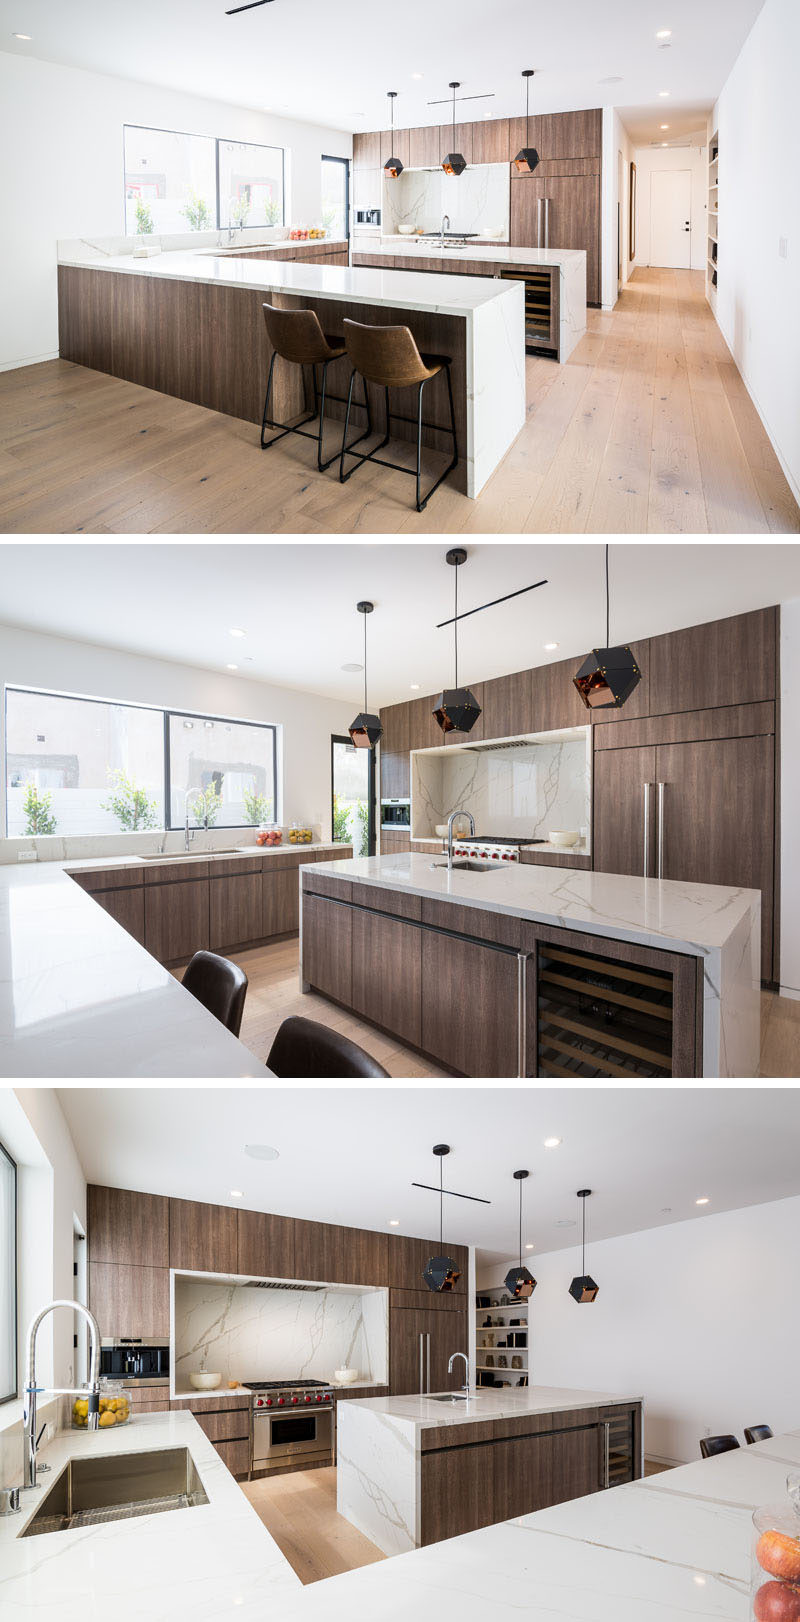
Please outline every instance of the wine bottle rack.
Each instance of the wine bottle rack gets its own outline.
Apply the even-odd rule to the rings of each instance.
[[[673,979],[670,973],[642,968],[593,953],[553,946],[539,947],[537,982],[538,1075],[575,1078],[589,1077],[669,1077],[672,1073],[673,1027]]]
[[[523,281],[525,291],[525,342],[527,351],[556,353],[558,349],[558,336],[556,314],[553,308],[553,278],[549,269],[524,271],[502,268],[503,279]]]
[[[629,1483],[635,1479],[634,1458],[633,1414],[629,1411],[614,1416],[608,1422],[608,1486],[613,1487]]]

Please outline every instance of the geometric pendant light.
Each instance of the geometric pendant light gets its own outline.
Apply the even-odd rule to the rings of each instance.
[[[620,708],[627,700],[641,679],[641,672],[630,646],[607,646],[592,650],[572,680],[587,709]],[[605,546],[606,599],[606,643],[609,643],[610,614],[609,599],[609,546]]]
[[[446,733],[453,731],[469,732],[481,714],[481,710],[474,695],[468,687],[458,687],[458,569],[466,561],[467,553],[464,548],[453,548],[446,553],[446,562],[454,568],[455,604],[454,639],[455,653],[455,684],[453,689],[443,691],[436,704],[433,714],[442,731]]]
[[[578,1190],[578,1197],[582,1204],[582,1275],[574,1278],[569,1287],[569,1292],[575,1301],[580,1304],[594,1302],[599,1291],[599,1287],[592,1277],[587,1274],[585,1268],[586,1210],[586,1201],[593,1191],[589,1189]]]
[[[373,612],[374,605],[368,601],[360,601],[357,605],[358,612],[364,616],[364,711],[358,715],[348,729],[350,738],[356,748],[371,748],[377,743],[383,733],[379,717],[368,712],[367,695],[367,659],[366,616]]]
[[[448,1144],[438,1144],[433,1146],[433,1153],[439,1158],[440,1170],[440,1254],[430,1257],[425,1266],[422,1276],[428,1288],[434,1293],[444,1293],[452,1291],[460,1276],[460,1271],[452,1259],[443,1253],[443,1158],[451,1152]]]
[[[449,87],[453,92],[453,139],[452,150],[443,158],[442,167],[446,174],[460,176],[468,166],[462,154],[456,150],[456,93],[461,83],[457,81],[451,81]]]
[[[526,79],[526,130],[525,145],[518,153],[514,161],[517,172],[523,174],[530,174],[536,169],[539,163],[539,156],[537,151],[530,143],[529,124],[530,117],[529,98],[530,82],[534,75],[534,70],[523,70],[522,76]]]
[[[384,164],[384,172],[388,178],[398,178],[403,171],[404,167],[400,159],[391,154]],[[398,93],[394,91],[387,92],[390,101],[391,123],[391,129],[390,152],[393,152],[394,142],[394,101]]]
[[[528,1300],[536,1287],[537,1282],[528,1269],[522,1262],[522,1194],[523,1182],[529,1175],[528,1170],[516,1170],[513,1175],[519,1186],[519,1265],[510,1269],[504,1281],[506,1291],[515,1299]]]

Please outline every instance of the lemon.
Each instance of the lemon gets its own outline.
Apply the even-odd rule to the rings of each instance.
[[[112,1426],[116,1423],[116,1416],[111,1412],[107,1410],[100,1414],[99,1423],[100,1428],[108,1428]]]

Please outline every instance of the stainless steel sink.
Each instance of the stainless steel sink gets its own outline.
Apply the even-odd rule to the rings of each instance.
[[[452,870],[468,871],[479,873],[483,873],[491,870],[487,864],[477,862],[467,859],[455,859],[452,864]],[[431,868],[439,868],[448,869],[448,862],[435,862],[431,864]]]
[[[450,1393],[432,1396],[429,1400],[445,1404],[467,1403],[476,1399],[477,1393],[470,1392],[469,1395],[462,1393]]]
[[[138,1453],[72,1458],[55,1480],[30,1521],[19,1535],[23,1537],[84,1527],[207,1504],[208,1498],[188,1448],[177,1447]]]
[[[151,854],[142,857],[143,862],[164,861],[170,862],[193,859],[208,859],[218,856],[242,855],[249,854],[236,847],[232,847],[210,851],[197,851],[163,852]],[[259,847],[254,846],[252,852],[253,856],[259,853]]]

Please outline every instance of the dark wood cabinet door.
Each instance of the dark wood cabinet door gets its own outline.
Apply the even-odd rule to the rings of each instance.
[[[601,1485],[601,1427],[593,1424],[584,1427],[499,1441],[487,1448],[487,1461],[492,1475],[495,1521],[510,1519],[562,1502],[598,1491]]]
[[[105,891],[94,893],[93,899],[119,923],[139,944],[145,945],[144,908],[144,889],[139,887]]]
[[[157,1268],[169,1266],[169,1199],[165,1197],[121,1189],[90,1185],[87,1189],[87,1254],[89,1262],[118,1263]]]
[[[237,1271],[240,1275],[251,1274],[260,1278],[295,1278],[295,1239],[293,1219],[267,1213],[239,1209],[237,1232]]]
[[[465,1310],[458,1313],[435,1310],[428,1312],[429,1324],[426,1332],[430,1335],[430,1393],[436,1393],[462,1389],[464,1382],[464,1364],[459,1358],[451,1374],[447,1369],[451,1356],[458,1351],[468,1354],[468,1331],[466,1305]]]
[[[494,1524],[498,1518],[494,1511],[491,1446],[474,1446],[423,1453],[420,1466],[421,1525],[420,1541],[422,1547]]]
[[[761,890],[762,979],[773,979],[774,739],[770,735],[658,746],[656,753],[656,778],[664,787],[662,870],[664,878]]]
[[[775,699],[777,660],[777,609],[767,608],[652,638],[649,644],[649,684],[650,714],[654,715]]]
[[[475,123],[472,127],[472,161],[474,165],[483,164],[508,163],[519,148],[511,148],[510,123],[509,119],[494,119]]]
[[[582,660],[564,660],[534,668],[531,673],[531,731],[538,732],[555,730],[565,727],[588,725],[590,717],[574,685],[574,676]]]
[[[461,1333],[461,1315],[432,1309],[392,1307],[390,1311],[389,1332],[390,1387],[391,1395],[417,1394],[421,1391],[435,1392],[458,1389],[463,1383],[463,1364],[458,1363],[452,1375],[447,1375],[447,1362],[452,1352],[466,1349],[466,1333]]]
[[[169,1300],[169,1268],[89,1261],[88,1266],[88,1296],[90,1309],[99,1322],[101,1336],[117,1339],[132,1338],[169,1338],[170,1327]]]
[[[441,690],[438,694],[411,701],[408,706],[409,716],[409,749],[413,751],[443,744],[446,738],[434,718],[433,711]]]
[[[296,1277],[301,1280],[341,1283],[344,1261],[344,1229],[333,1224],[297,1219],[294,1224],[295,1234],[295,1261]]]
[[[353,135],[353,165],[355,169],[363,168],[376,169],[380,167],[380,132],[358,132]]]
[[[238,1212],[231,1208],[191,1201],[170,1199],[170,1267],[179,1269],[236,1273],[238,1260]]]
[[[266,868],[263,873],[262,896],[262,916],[261,933],[264,938],[299,930],[300,903],[299,898],[299,864],[274,870]]]
[[[440,164],[440,127],[437,125],[410,129],[410,145],[409,149],[410,167],[417,168]]]
[[[341,1276],[338,1282],[364,1285],[386,1286],[388,1268],[388,1235],[376,1231],[344,1227],[340,1229],[341,1237]]]
[[[400,919],[355,910],[352,923],[352,1008],[413,1046],[419,1047],[421,1040],[422,933],[418,928]]]
[[[427,1291],[422,1275],[428,1259],[439,1251],[439,1239],[421,1239],[398,1235],[388,1235],[388,1278],[391,1289]],[[446,1252],[453,1260],[460,1273],[455,1289],[446,1295],[430,1297],[434,1308],[451,1306],[454,1296],[466,1296],[467,1286],[468,1252],[466,1247],[449,1244],[445,1241]]]
[[[518,1073],[518,961],[516,955],[425,930],[422,948],[422,1049],[467,1077],[515,1077]]]
[[[209,933],[211,950],[217,951],[259,939],[262,934],[262,872],[256,872],[210,878],[209,902]]]
[[[350,1005],[352,989],[352,909],[324,896],[304,892],[303,899],[302,967],[303,978],[317,990],[337,1001]]]
[[[381,799],[408,798],[410,793],[409,748],[409,703],[391,705],[380,712],[383,732],[380,744],[380,771]]]
[[[600,158],[602,151],[602,109],[589,109],[571,112],[540,115],[537,121],[538,148],[541,161],[572,159]]]
[[[511,240],[516,246],[584,250],[587,255],[587,303],[598,305],[600,298],[600,175],[521,176],[511,175]]]
[[[470,736],[479,739],[505,738],[531,732],[533,728],[532,715],[532,671],[528,670],[484,682],[482,696],[482,713]]]
[[[145,943],[147,950],[163,964],[189,959],[196,951],[209,948],[209,880],[204,878],[197,880],[186,880],[182,882],[145,884]]]
[[[411,851],[410,835],[405,833],[401,834],[393,832],[381,831],[380,840],[380,848],[381,854],[391,855]]]
[[[651,784],[648,812],[648,877],[655,873],[655,850],[656,750],[649,747],[595,751],[593,769],[593,864],[596,871],[637,875],[644,875],[645,796],[644,784]]]

